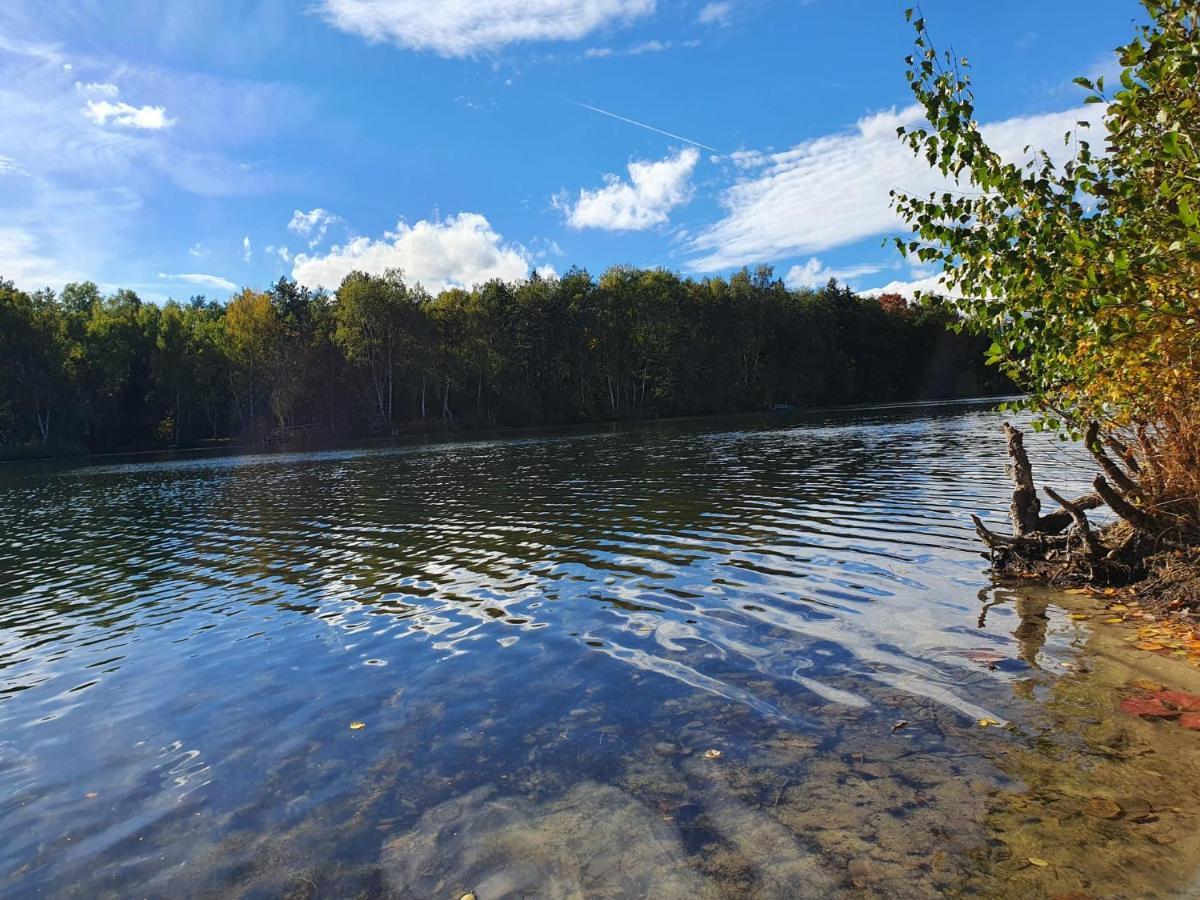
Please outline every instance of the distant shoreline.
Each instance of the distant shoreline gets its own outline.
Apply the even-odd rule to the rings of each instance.
[[[45,463],[87,463],[93,461],[155,457],[166,458],[200,456],[206,454],[231,456],[415,445],[431,441],[438,443],[509,438],[573,431],[583,433],[622,427],[648,426],[657,423],[771,417],[783,418],[843,412],[858,412],[981,404],[998,404],[1022,396],[1011,394],[936,399],[753,410],[695,415],[644,417],[524,426],[499,426],[473,427],[462,423],[442,425],[438,419],[430,427],[401,431],[390,437],[369,435],[324,437],[306,440],[263,442],[235,441],[210,442],[193,445],[152,447],[96,453],[67,451],[37,455],[8,455],[0,450],[0,466]]]

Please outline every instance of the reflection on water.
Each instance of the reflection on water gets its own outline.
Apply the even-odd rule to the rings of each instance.
[[[526,439],[364,451],[197,459],[0,472],[0,809],[0,892],[88,896],[212,894],[276,896],[549,897],[927,896],[945,893],[1114,896],[1182,891],[1190,872],[1184,813],[1146,807],[1154,822],[1091,820],[1049,790],[1088,796],[1102,784],[1134,784],[1154,758],[1160,780],[1198,762],[1194,735],[1118,721],[1122,736],[1090,734],[1088,724],[1111,719],[1114,677],[1101,686],[1091,623],[1070,618],[1061,597],[990,585],[972,535],[970,514],[992,519],[1005,507],[999,417],[978,407],[944,406],[784,418],[697,421]],[[1088,471],[1068,450],[1035,442],[1048,456],[1038,475],[1070,491]],[[1139,848],[1124,867],[1092,861],[1105,840]],[[1148,752],[1089,756],[1092,741],[1136,743]]]

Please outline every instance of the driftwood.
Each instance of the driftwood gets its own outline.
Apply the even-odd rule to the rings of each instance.
[[[1046,485],[1045,493],[1060,509],[1043,516],[1022,432],[1006,423],[1004,427],[1009,458],[1006,468],[1014,488],[1009,507],[1012,535],[1005,535],[988,528],[978,516],[971,516],[977,533],[987,548],[996,572],[1037,577],[1055,583],[1126,583],[1135,577],[1146,547],[1161,530],[1155,516],[1138,505],[1144,494],[1136,480],[1141,470],[1134,451],[1112,436],[1100,436],[1098,424],[1092,423],[1085,436],[1085,444],[1103,472],[1093,480],[1094,492],[1071,500]],[[1107,505],[1121,521],[1100,529],[1089,521],[1086,512]]]
[[[1040,505],[1033,482],[1031,465],[1023,444],[1023,434],[1006,422],[1004,426],[1010,459],[1008,470],[1013,483],[1013,492],[1010,507],[1010,517],[1016,537],[1021,537],[1038,532]]]
[[[1096,560],[1105,554],[1105,549],[1092,530],[1089,522],[1083,510],[1077,502],[1068,501],[1048,486],[1044,486],[1045,493],[1063,508],[1074,522],[1083,540],[1089,556]]]

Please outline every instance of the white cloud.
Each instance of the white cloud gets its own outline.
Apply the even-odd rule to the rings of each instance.
[[[330,225],[342,222],[340,217],[321,208],[314,208],[306,214],[299,209],[295,210],[287,227],[289,231],[308,239],[308,245],[310,249],[314,248],[322,242]]]
[[[914,270],[910,275],[910,280],[894,280],[882,286],[858,291],[863,296],[876,297],[882,294],[891,293],[899,294],[907,299],[912,299],[918,291],[925,293],[933,293],[951,297],[961,297],[961,292],[956,288],[948,288],[943,282],[941,273],[930,274],[920,270]]]
[[[810,287],[814,288],[824,286],[832,277],[843,283],[865,275],[873,274],[883,269],[881,265],[866,264],[839,269],[829,269],[817,257],[812,257],[805,264],[792,266],[784,277],[785,283],[792,288]]]
[[[0,155],[0,175],[11,174],[24,174],[22,167],[11,158],[6,156]]]
[[[96,94],[112,97],[118,96],[119,88],[114,84],[105,82],[101,83],[93,82],[84,83],[77,80],[74,84],[76,91],[81,93]]]
[[[627,51],[629,55],[639,55],[647,53],[654,53],[663,52],[670,49],[673,44],[669,41],[662,41],[654,39],[633,46]]]
[[[493,278],[516,280],[527,276],[532,262],[531,254],[520,244],[506,244],[484,216],[477,213],[463,212],[440,221],[421,220],[411,226],[402,221],[379,239],[358,237],[341,246],[335,246],[325,255],[310,256],[302,253],[295,256],[292,277],[299,283],[314,288],[336,289],[344,277],[353,271],[381,274],[389,268],[400,268],[410,283],[420,283],[433,293],[452,286],[469,287]]]
[[[125,127],[149,130],[158,130],[172,127],[177,120],[167,118],[165,107],[145,105],[138,108],[127,103],[89,100],[86,106],[81,112],[97,125],[105,125],[111,120],[113,124]]]
[[[16,227],[0,226],[0,278],[8,278],[20,287],[32,290],[48,285],[58,286],[73,279],[72,270],[61,265],[57,259],[45,255],[38,239],[28,230]]]
[[[467,2],[432,2],[428,0],[322,0],[319,9],[326,20],[339,29],[361,36],[372,42],[389,41],[406,48],[433,51],[445,56],[460,57],[500,48],[510,44],[535,41],[577,40],[606,26],[623,24],[654,13],[656,0],[471,0]]]
[[[862,118],[851,131],[814,138],[783,152],[764,154],[744,151],[732,155],[733,163],[745,174],[720,197],[726,216],[698,233],[687,248],[700,255],[690,263],[690,268],[703,272],[821,251],[887,232],[907,231],[889,205],[889,191],[894,188],[918,194],[945,189],[951,185],[897,139],[895,127],[923,120],[920,108],[912,106],[902,110],[890,110]],[[984,136],[1003,157],[1016,161],[1024,158],[1023,146],[1043,147],[1060,159],[1066,154],[1061,137],[1080,119],[1099,121],[1095,106],[1035,116],[1015,118],[983,126]]]
[[[289,248],[285,246],[279,246],[269,245],[264,249],[267,254],[278,256],[285,264],[291,261],[291,256]]]
[[[230,291],[237,290],[237,285],[233,282],[221,277],[208,274],[196,273],[169,274],[164,273],[158,273],[158,278],[175,282]]]
[[[713,24],[722,25],[727,24],[732,14],[732,2],[711,2],[705,5],[698,14],[697,21],[701,24]]]
[[[606,47],[594,47],[592,48],[587,48],[583,54],[585,58],[603,58],[611,56],[613,52],[612,48]]]
[[[198,242],[188,249],[189,255],[199,258],[209,255],[209,251],[202,243]]]
[[[655,162],[637,161],[628,164],[629,182],[624,181],[615,175],[605,175],[605,187],[592,190],[582,188],[574,202],[562,195],[555,198],[555,205],[565,211],[568,224],[575,229],[594,228],[609,230],[643,230],[667,221],[669,212],[675,207],[688,201],[692,195],[690,180],[699,158],[699,150],[689,147],[670,157]]]
[[[242,243],[243,251],[243,258],[245,262],[250,263],[252,256],[252,247],[250,238],[248,235],[243,237]]]

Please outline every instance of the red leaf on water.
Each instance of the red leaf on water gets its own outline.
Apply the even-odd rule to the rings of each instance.
[[[1179,724],[1183,727],[1188,729],[1200,731],[1200,713],[1183,713],[1179,718]]]
[[[1166,690],[1157,692],[1151,696],[1164,702],[1169,705],[1185,711],[1200,711],[1200,695],[1189,694],[1181,691]]]
[[[1139,698],[1128,698],[1120,702],[1120,710],[1131,715],[1142,717],[1167,718],[1172,718],[1179,715],[1178,710],[1173,709],[1164,704],[1162,700],[1152,697],[1143,697]]]

